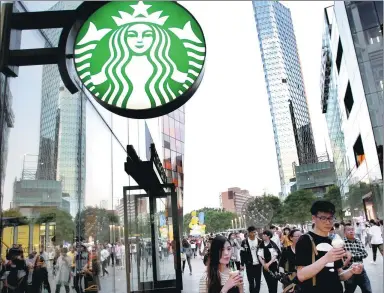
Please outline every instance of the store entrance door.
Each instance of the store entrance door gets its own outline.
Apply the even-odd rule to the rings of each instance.
[[[174,184],[162,184],[158,188],[145,191],[138,186],[128,186],[123,188],[124,222],[124,232],[126,265],[127,292],[181,292],[182,288],[182,280],[180,250],[180,240],[177,207],[177,196]]]

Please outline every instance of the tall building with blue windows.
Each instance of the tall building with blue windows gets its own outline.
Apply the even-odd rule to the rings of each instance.
[[[289,193],[292,180],[295,176],[294,171],[296,165],[308,164],[317,162],[317,158],[303,78],[290,10],[277,1],[253,1],[257,30],[259,42],[272,121],[281,187],[281,196],[285,196]]]

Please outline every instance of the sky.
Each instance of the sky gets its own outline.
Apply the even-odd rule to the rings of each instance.
[[[207,55],[204,79],[194,97],[186,103],[185,148],[184,170],[185,174],[184,199],[184,212],[202,207],[219,207],[219,193],[230,187],[238,187],[249,190],[254,196],[267,192],[277,195],[280,189],[278,172],[271,120],[252,5],[252,1],[182,1],[181,3],[194,15],[203,29],[207,44]],[[290,7],[299,51],[317,152],[322,153],[329,144],[325,120],[320,108],[320,89],[319,85],[322,35],[323,25],[323,9],[333,3],[329,1],[283,1],[284,6]],[[14,177],[19,177],[24,153],[38,154],[38,148],[40,106],[41,96],[41,65],[21,69],[21,73],[17,80],[11,81],[11,90],[14,97],[13,106],[17,123],[10,133],[7,173],[5,188],[5,209],[12,198],[12,188]],[[41,46],[42,40],[36,39],[36,33],[28,32],[22,35],[23,48],[32,48]],[[43,10],[52,5],[36,1],[27,3],[31,10]],[[92,199],[86,197],[86,203]]]

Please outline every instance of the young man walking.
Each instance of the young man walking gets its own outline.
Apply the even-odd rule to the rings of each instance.
[[[241,269],[244,269],[244,265],[246,268],[247,277],[249,284],[249,293],[260,293],[261,275],[262,272],[261,267],[262,267],[259,261],[257,254],[257,250],[261,240],[257,238],[257,232],[255,226],[250,226],[248,229],[248,237],[242,241],[240,252],[241,262]]]
[[[346,251],[350,253],[351,257],[350,261],[344,263],[344,269],[350,268],[353,263],[362,263],[363,261],[368,255],[367,251],[365,249],[363,244],[359,238],[355,237],[355,233],[354,228],[351,224],[347,223],[345,226],[345,239],[344,237],[345,247]],[[370,281],[366,272],[364,268],[360,275],[354,275],[344,283],[345,287],[345,293],[354,293],[358,285],[360,287],[363,293],[372,293]]]
[[[343,264],[342,260],[346,253],[343,247],[332,247],[332,242],[328,235],[332,227],[335,220],[335,206],[330,202],[321,200],[315,202],[311,208],[312,220],[315,224],[314,231],[306,234],[302,235],[296,245],[296,254],[297,276],[303,293],[343,293],[343,289],[341,281],[346,281],[355,274],[361,274],[363,270],[363,265],[354,265],[350,271],[342,271]]]

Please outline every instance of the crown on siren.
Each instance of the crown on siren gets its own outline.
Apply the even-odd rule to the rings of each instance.
[[[134,10],[133,14],[132,15],[128,13],[123,11],[119,11],[120,17],[112,16],[113,19],[118,26],[121,26],[126,24],[139,22],[146,23],[151,23],[159,25],[163,25],[168,18],[170,16],[164,16],[160,17],[163,11],[158,11],[151,14],[148,14],[147,9],[153,5],[146,5],[141,1],[137,3],[139,4],[134,5],[130,5]]]

